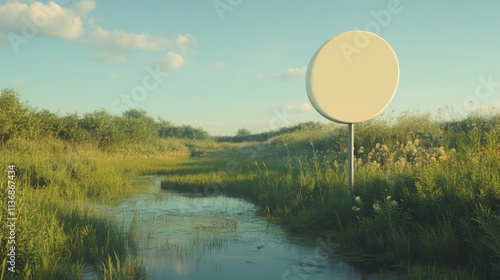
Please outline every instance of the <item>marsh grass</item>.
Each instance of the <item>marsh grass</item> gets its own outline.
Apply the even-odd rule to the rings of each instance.
[[[133,229],[128,232],[123,231],[108,219],[96,215],[86,210],[80,205],[75,205],[61,197],[54,185],[41,190],[35,190],[23,189],[18,192],[18,219],[15,224],[19,225],[16,235],[16,273],[14,278],[11,272],[4,274],[5,279],[81,279],[85,266],[92,266],[102,264],[108,265],[108,256],[119,255],[123,264],[128,267],[140,265],[129,257],[129,249],[132,244],[127,240],[127,236]],[[4,264],[2,270],[6,269]]]
[[[347,134],[345,127],[336,125],[306,126],[290,133],[280,134],[265,142],[233,144],[202,141],[182,141],[169,139],[145,145],[111,146],[104,150],[91,144],[67,142],[53,139],[39,140],[12,139],[0,146],[0,165],[16,164],[16,211],[18,215],[16,277],[6,271],[6,257],[2,259],[1,279],[80,279],[86,267],[98,268],[100,279],[139,279],[145,276],[144,265],[136,254],[137,222],[125,229],[85,209],[84,205],[91,201],[107,202],[145,190],[137,184],[132,184],[131,180],[142,174],[156,174],[165,176],[161,184],[162,188],[186,191],[203,196],[224,194],[244,197],[259,206],[261,214],[279,222],[295,231],[332,230],[345,251],[359,251],[361,255],[372,255],[382,267],[398,267],[404,279],[500,279],[500,115],[474,116],[454,122],[437,122],[428,115],[404,115],[395,120],[375,119],[356,126],[355,152],[356,162],[354,197],[347,200],[346,184]],[[199,230],[211,230],[215,237],[200,241],[210,248],[219,247],[222,231],[213,226],[200,225]],[[6,249],[7,227],[2,227],[0,245]],[[183,245],[167,245],[166,250],[190,251]],[[6,182],[2,180],[2,202],[6,196]],[[0,209],[0,220],[6,221],[6,208]]]
[[[190,237],[186,236],[178,237],[168,237],[164,240],[157,240],[153,246],[150,245],[145,247],[153,249],[155,254],[166,259],[173,258],[177,260],[194,259],[200,259],[208,252],[222,249],[230,243],[237,228],[237,223],[236,219],[222,216],[208,216],[202,218],[203,222],[193,222],[193,230],[194,234]]]
[[[189,173],[189,165],[185,166],[183,175],[165,179],[161,186],[187,191],[207,189],[207,186],[218,186],[229,194],[243,196],[257,204],[262,214],[272,219],[277,219],[292,230],[335,230],[337,238],[346,251],[356,249],[380,258],[386,267],[398,266],[407,279],[494,279],[500,278],[500,245],[500,119],[499,115],[485,116],[471,116],[464,120],[443,123],[433,120],[430,115],[405,115],[390,121],[377,119],[358,125],[355,143],[356,168],[354,192],[355,199],[347,200],[346,149],[346,129],[331,124],[320,129],[306,129],[278,136],[253,149],[260,152],[249,161],[247,157],[233,155],[230,160],[246,167],[231,175],[222,171],[220,159],[214,159],[215,165],[199,165]],[[252,144],[245,144],[250,146],[239,150],[252,149]]]
[[[113,257],[109,255],[107,262],[102,262],[99,267],[103,274],[102,279],[107,280],[118,280],[139,279],[137,280],[147,279],[147,274],[141,260],[137,257],[131,260],[124,259],[115,252]]]
[[[215,220],[210,218],[211,222],[209,223],[197,224],[195,227],[196,233],[192,240],[192,244],[199,251],[198,254],[201,255],[205,252],[209,252],[213,250],[219,250],[228,245],[231,240],[231,233],[234,233],[237,228],[237,221],[233,218],[227,218],[220,216],[222,217],[215,217]]]
[[[110,201],[130,194],[145,191],[139,184],[132,184],[131,180],[141,174],[155,173],[167,169],[187,155],[158,150],[154,156],[145,156],[138,154],[125,156],[115,151],[104,151],[90,144],[73,144],[53,139],[35,141],[20,138],[12,139],[0,147],[0,165],[5,175],[8,165],[13,163],[16,167],[16,253],[16,274],[7,271],[7,257],[2,254],[0,279],[81,279],[86,268],[97,268],[97,279],[144,279],[146,275],[144,265],[137,254],[136,233],[137,222],[125,230],[107,218],[91,211],[84,206],[93,201]],[[7,250],[8,227],[3,226],[0,230],[0,243],[3,253]],[[6,180],[1,180],[1,201],[6,201],[7,193]],[[0,207],[0,221],[7,221],[7,207]]]
[[[477,271],[473,269],[471,272],[470,268],[458,266],[444,266],[433,264],[413,264],[405,266],[405,275],[402,275],[401,279],[408,280],[424,280],[431,279],[454,280],[465,280],[484,279],[479,277]]]

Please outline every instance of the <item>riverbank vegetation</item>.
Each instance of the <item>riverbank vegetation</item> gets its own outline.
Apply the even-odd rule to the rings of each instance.
[[[21,138],[13,138],[0,147],[0,164],[5,175],[1,182],[1,201],[0,218],[4,226],[0,229],[2,254],[1,279],[82,279],[82,275],[94,275],[99,279],[144,279],[146,275],[144,267],[135,251],[134,228],[123,228],[108,219],[87,209],[86,205],[91,202],[123,197],[129,194],[143,191],[143,188],[131,185],[131,180],[140,174],[149,173],[158,163],[158,159],[130,155],[124,160],[123,153],[105,152],[94,146],[87,144],[70,144],[56,139],[32,141]],[[7,172],[9,164],[14,166],[15,176],[8,179],[15,183],[15,209],[12,216],[7,210]],[[15,274],[7,269],[12,266],[6,261],[12,259],[4,254],[11,245],[15,245]],[[162,168],[175,163],[179,155],[157,153],[163,160]],[[11,217],[15,217],[15,243],[8,243],[11,232],[4,224]]]
[[[0,94],[0,164],[2,170],[0,219],[2,224],[7,222],[8,166],[15,165],[16,237],[16,274],[8,272],[8,258],[2,253],[0,279],[79,279],[93,275],[100,279],[142,279],[148,276],[137,252],[134,238],[135,227],[124,228],[84,207],[91,201],[105,201],[145,190],[139,186],[134,186],[130,181],[141,174],[163,174],[162,188],[196,192],[202,195],[227,194],[246,198],[258,206],[262,215],[278,222],[293,231],[325,231],[336,233],[331,237],[340,244],[347,259],[357,262],[356,256],[368,256],[381,270],[404,279],[495,279],[500,277],[500,114],[472,115],[457,121],[439,121],[426,114],[403,115],[393,120],[380,118],[355,125],[355,147],[356,165],[354,196],[348,199],[346,186],[347,130],[343,125],[307,123],[255,135],[243,130],[235,136],[215,137],[198,128],[174,125],[164,120],[151,118],[145,111],[132,109],[119,116],[100,111],[79,116],[75,114],[62,116],[21,103],[17,92],[7,89]],[[9,228],[3,225],[0,231],[0,248],[7,253]]]
[[[205,165],[205,170],[198,164],[192,174],[187,166],[178,170],[179,176],[167,177],[162,182],[162,188],[194,191],[208,194],[222,192],[246,197],[261,207],[262,214],[278,220],[292,230],[334,230],[336,238],[347,255],[371,255],[372,260],[389,271],[397,267],[403,279],[497,279],[500,275],[500,122],[499,114],[470,116],[463,120],[452,122],[437,122],[428,115],[405,115],[394,121],[376,120],[356,125],[356,164],[354,196],[348,200],[346,186],[347,130],[338,125],[313,126],[276,136],[262,143],[256,142],[233,150],[234,155],[239,155],[241,161],[234,161],[235,156],[222,161],[213,160]]]
[[[11,90],[4,90],[0,96],[0,165],[2,170],[0,219],[2,224],[0,231],[1,258],[0,279],[105,279],[145,279],[147,275],[143,263],[135,250],[134,227],[124,229],[112,221],[86,208],[87,203],[123,197],[129,194],[144,191],[139,187],[131,185],[131,180],[141,174],[153,173],[189,156],[189,151],[186,145],[170,139],[148,138],[146,131],[150,129],[142,123],[150,120],[141,112],[133,110],[121,117],[112,117],[106,113],[100,112],[79,117],[74,115],[62,117],[44,110],[40,111],[21,103],[18,94]],[[13,201],[12,207],[7,207],[8,201]],[[16,227],[6,227],[14,221]],[[159,130],[164,132],[165,127],[159,126]]]

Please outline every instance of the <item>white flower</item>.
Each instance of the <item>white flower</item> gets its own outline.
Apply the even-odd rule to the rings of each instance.
[[[387,146],[386,145],[382,145],[381,149],[382,149],[383,152],[388,152],[389,151]]]
[[[355,199],[356,203],[360,204],[361,202],[361,198],[358,196],[356,196]]]

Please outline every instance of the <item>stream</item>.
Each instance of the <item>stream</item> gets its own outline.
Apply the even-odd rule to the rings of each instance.
[[[278,224],[256,215],[257,207],[244,199],[224,196],[205,196],[160,189],[160,177],[152,176],[143,176],[133,181],[139,183],[150,182],[151,192],[132,195],[120,201],[116,206],[104,205],[91,206],[99,213],[110,216],[127,230],[133,222],[137,223],[136,235],[138,240],[137,249],[145,264],[149,279],[227,279],[233,280],[276,279],[299,280],[341,279],[383,279],[380,276],[363,271],[347,263],[332,251],[335,246],[328,236],[291,234]]]

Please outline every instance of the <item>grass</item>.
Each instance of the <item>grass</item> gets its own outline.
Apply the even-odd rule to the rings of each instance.
[[[199,164],[190,172],[187,165],[179,175],[165,178],[161,187],[208,194],[210,189],[216,189],[232,195],[242,196],[259,205],[262,214],[272,219],[277,219],[291,230],[336,230],[337,238],[346,251],[356,249],[382,260],[382,266],[398,267],[403,278],[416,279],[494,279],[500,278],[500,223],[500,119],[499,115],[473,116],[461,121],[444,123],[432,120],[429,115],[409,116],[392,121],[375,120],[360,124],[356,131],[356,177],[353,200],[347,199],[346,182],[346,137],[345,128],[333,125],[313,130],[304,130],[278,136],[265,143],[250,143],[241,146],[225,159],[212,159],[212,164]],[[238,167],[230,169],[229,162]]]
[[[131,180],[141,174],[149,174],[167,169],[186,157],[186,153],[181,153],[177,151],[157,149],[145,147],[151,153],[132,152],[124,156],[123,151],[109,150],[103,151],[91,145],[81,144],[71,144],[56,140],[28,141],[21,138],[12,140],[0,147],[0,166],[7,177],[7,165],[15,164],[16,202],[16,274],[8,271],[7,256],[2,254],[0,279],[82,279],[85,270],[91,268],[99,273],[94,276],[100,279],[145,279],[147,275],[136,249],[135,230],[136,225],[124,230],[109,219],[92,212],[85,207],[91,201],[111,201],[132,193],[143,192],[144,188],[133,186]],[[7,252],[9,231],[5,225],[0,228],[0,244],[3,252]],[[7,201],[7,181],[1,180],[1,202]],[[7,221],[7,207],[0,207],[0,221]]]
[[[215,221],[213,221],[209,224],[199,224],[195,226],[196,230],[196,233],[192,240],[193,246],[198,248],[198,250],[205,251],[210,251],[216,249],[221,249],[229,242],[228,235],[236,230],[237,226],[237,222],[235,219],[222,217],[217,217]]]
[[[354,197],[348,200],[346,185],[347,132],[345,127],[336,125],[312,126],[278,135],[264,142],[247,142],[238,144],[201,141],[183,141],[168,139],[145,145],[111,146],[104,150],[90,144],[72,143],[54,139],[40,140],[11,139],[0,147],[0,166],[16,164],[16,210],[18,214],[16,238],[16,273],[13,277],[6,269],[6,257],[2,259],[1,279],[81,279],[84,271],[90,267],[97,271],[100,279],[141,279],[147,276],[136,247],[134,222],[129,229],[123,229],[107,219],[86,210],[84,205],[90,201],[110,202],[131,193],[144,192],[143,188],[132,185],[131,180],[142,174],[163,175],[162,188],[193,192],[200,195],[228,194],[245,198],[259,206],[261,214],[282,224],[293,231],[332,230],[346,255],[372,256],[383,270],[397,269],[395,273],[404,279],[500,279],[500,115],[476,116],[453,122],[438,122],[428,115],[404,115],[395,120],[377,119],[356,125],[355,151],[356,161]],[[202,226],[198,229],[216,233],[214,238],[204,241],[206,246],[219,246],[220,229]],[[4,251],[7,247],[8,227],[1,227],[0,244]],[[3,179],[1,197],[6,202],[8,184]],[[0,209],[0,220],[6,221],[6,208]],[[220,226],[231,229],[235,225],[230,221]]]

